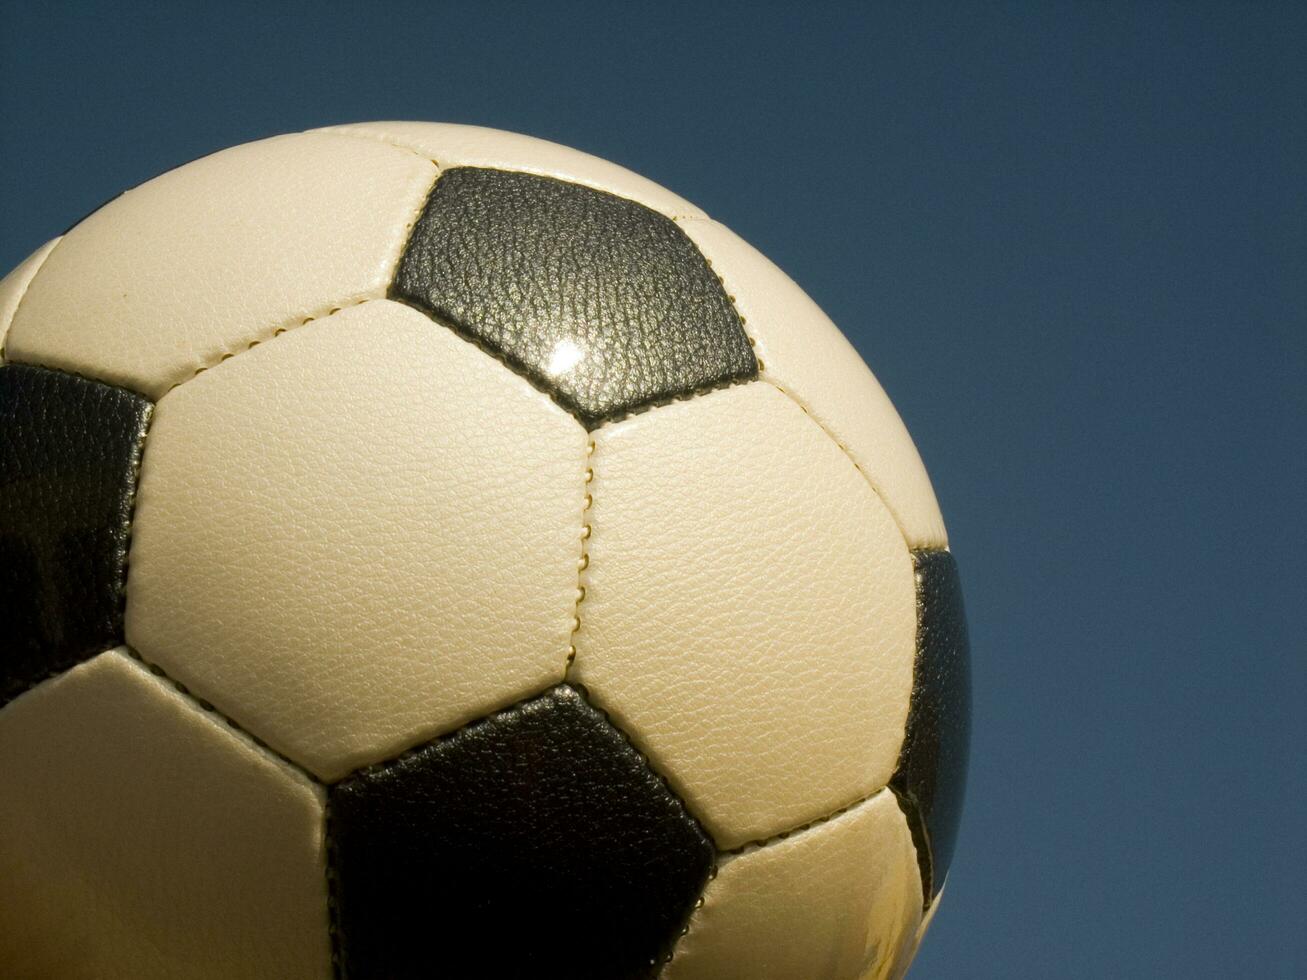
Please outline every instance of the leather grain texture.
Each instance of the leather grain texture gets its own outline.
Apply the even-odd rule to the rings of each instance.
[[[672,220],[637,203],[576,184],[530,174],[478,168],[444,170],[404,252],[393,294],[428,311],[529,377],[590,427],[643,407],[753,377],[758,368],[738,316],[708,264]]]
[[[884,791],[837,817],[773,843],[725,857],[662,976],[666,980],[875,980],[902,974],[921,913],[920,886],[910,834],[892,793]]]
[[[298,772],[273,757],[118,649],[105,653],[32,690],[0,712],[0,977],[75,980],[325,980],[331,976],[322,833],[322,791]]]
[[[100,383],[41,368],[9,364],[0,367],[0,706],[38,682],[122,640],[122,585],[138,461],[152,406],[140,396]]]
[[[669,217],[704,216],[703,212],[692,204],[645,177],[612,162],[560,144],[520,134],[482,127],[458,124],[404,121],[380,121],[329,127],[320,131],[380,140],[409,149],[436,162],[443,169],[462,167],[479,167],[532,173],[587,186],[636,201]]]
[[[571,676],[589,688],[667,777],[724,849],[775,835],[848,805],[886,785],[898,757],[912,682],[915,606],[910,555],[888,511],[845,455],[795,403],[770,386],[754,382],[669,406],[596,430],[585,588]]]
[[[3,363],[4,346],[8,331],[18,307],[33,279],[50,253],[58,243],[60,239],[55,239],[45,245],[16,267],[0,281],[0,363]]]
[[[720,223],[706,220],[688,220],[677,223],[708,259],[730,293],[754,342],[763,377],[790,393],[847,450],[893,514],[911,548],[946,547],[946,529],[932,487],[917,450],[897,411],[863,360],[827,316],[782,270]]]
[[[927,905],[943,886],[953,854],[964,800],[970,733],[970,675],[968,635],[957,564],[950,553],[943,551],[914,551],[918,609],[917,648],[911,704],[901,757],[891,784],[902,799],[918,841]]]
[[[127,593],[126,631],[129,644],[280,751],[326,780],[388,757],[562,679],[569,648],[581,538],[587,439],[583,428],[545,396],[482,352],[408,307],[381,299],[359,305],[277,337],[205,373],[160,400],[143,464]]]
[[[690,912],[713,864],[712,845],[683,807],[625,739],[577,690],[564,684],[386,764],[350,777],[332,788],[329,804],[330,851],[336,888],[335,937],[342,975],[349,980],[443,976],[619,978],[652,977]]]
[[[238,146],[172,170],[113,200],[69,232],[33,281],[7,338],[7,357],[13,361],[57,367],[125,386],[155,399],[202,368],[280,329],[368,297],[384,297],[409,229],[436,176],[435,166],[411,153],[381,143],[328,135],[300,134]]]

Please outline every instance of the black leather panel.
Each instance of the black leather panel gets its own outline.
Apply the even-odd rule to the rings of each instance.
[[[121,593],[132,504],[140,452],[152,406],[145,398],[106,384],[47,369],[13,364],[0,367],[0,703],[5,703],[34,684],[121,641]]]
[[[334,942],[342,975],[349,978],[470,977],[531,977],[618,978],[654,976],[689,915],[711,871],[715,850],[702,830],[618,730],[573,687],[563,685],[385,764],[348,777],[330,790],[328,828],[333,890]]]
[[[964,799],[970,732],[970,676],[968,636],[957,565],[946,551],[918,551],[913,556],[916,572],[918,612],[917,651],[908,723],[897,771],[891,781],[913,826],[927,904],[940,891],[951,863]]]
[[[650,404],[756,376],[758,367],[739,317],[707,262],[672,220],[637,203],[579,185],[529,174],[477,168],[454,168],[441,175],[404,253],[391,295],[426,310],[525,374],[587,425],[594,426]]]

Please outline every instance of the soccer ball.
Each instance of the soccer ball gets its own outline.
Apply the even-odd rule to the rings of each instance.
[[[16,977],[482,977],[845,978],[901,975],[945,882],[961,808],[968,735],[967,646],[958,579],[932,489],[902,422],[856,353],[801,290],[756,251],[686,201],[622,168],[551,143],[471,126],[389,123],[338,127],[238,146],[170,172],[111,201],[0,282],[0,975]]]

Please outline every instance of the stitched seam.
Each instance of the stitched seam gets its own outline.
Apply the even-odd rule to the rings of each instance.
[[[148,395],[137,390],[118,383],[108,381],[67,368],[35,361],[19,360],[7,360],[4,366],[22,367],[47,371],[65,375],[126,393],[136,398],[145,400],[152,406],[157,403]]]
[[[900,789],[891,782],[888,788],[893,795],[908,827],[918,867],[923,895],[923,909],[929,907],[934,886],[934,855],[929,829],[926,825],[923,812],[914,794],[905,787]]]
[[[456,728],[419,742],[381,761],[360,766],[326,785],[332,786],[339,785],[357,777],[382,771],[404,761],[431,746],[446,741],[463,733],[477,728],[518,709],[528,702],[538,699],[559,685],[556,684],[541,690],[536,690],[516,699],[512,702],[474,719]]]
[[[819,817],[766,838],[755,839],[733,848],[722,851],[722,855],[737,856],[755,851],[778,843],[829,822],[864,804],[887,791],[893,792],[888,786],[882,786],[873,792],[842,806]]]
[[[597,701],[589,688],[579,682],[568,682],[583,698],[589,706],[599,713],[609,725],[637,755],[649,771],[663,786],[667,792],[678,804],[705,839],[712,843],[713,837],[692,811],[682,794],[672,784],[668,778],[654,766],[649,756],[632,738],[625,728],[614,720],[610,713]]]
[[[410,307],[492,358],[546,396],[591,432],[597,431],[609,425],[676,402],[688,401],[713,391],[757,381],[756,373],[729,376],[705,383],[688,390],[643,401],[613,415],[593,416],[586,412],[561,391],[551,385],[536,369],[454,320],[438,313],[418,299],[401,294],[392,284],[385,298],[390,301]]]
[[[131,566],[135,524],[139,499],[145,452],[150,432],[156,415],[157,404],[151,403],[149,407],[141,434],[136,446],[132,462],[131,489],[131,500],[126,521],[125,537],[123,545],[123,561],[116,588],[118,593],[117,628],[119,636],[126,637],[126,619],[129,575]],[[144,658],[139,658],[143,664]]]
[[[647,754],[633,742],[630,736],[595,699],[591,691],[579,682],[569,681],[533,691],[503,706],[453,729],[414,745],[386,759],[358,767],[336,780],[324,785],[335,786],[360,776],[376,773],[402,762],[433,745],[441,743],[482,726],[512,712],[560,687],[569,687],[578,692],[588,705],[602,716],[640,758],[644,764],[685,811],[687,815],[707,840],[712,841],[712,837],[685,803],[682,794],[673,787],[667,778],[653,766]]]
[[[702,836],[711,844],[713,837],[692,810],[681,793],[677,791],[668,778],[653,765],[648,755],[634,741],[625,728],[617,723],[603,706],[597,702],[590,690],[582,684],[571,682],[570,686],[578,691],[589,706],[601,714],[607,724],[614,730],[639,758],[645,767],[659,782]],[[686,915],[685,921],[666,952],[659,961],[660,972],[671,960],[682,938],[686,935],[697,912],[703,906],[708,885],[716,878],[719,868],[719,859],[723,852],[718,851],[714,846],[712,863],[697,900]]]
[[[593,529],[589,517],[593,504],[594,458],[596,443],[593,437],[588,437],[586,450],[587,462],[584,478],[584,487],[585,491],[581,516],[580,544],[581,554],[577,564],[577,585],[570,639],[564,675],[564,680],[568,679],[576,659],[578,635],[582,627],[581,608],[587,594],[588,577],[587,572],[590,563],[589,542]]]
[[[717,852],[720,858],[729,859],[751,853],[803,833],[811,829],[836,819],[887,791],[894,793],[892,787],[886,786],[816,819],[769,837],[748,842],[737,847]],[[709,878],[684,927],[675,940],[669,953],[663,961],[663,969],[673,960],[685,937],[705,904],[709,884],[717,877],[721,864],[720,860],[715,862]]]
[[[268,755],[278,760],[305,778],[312,784],[320,787],[326,785],[320,779],[290,758],[279,752],[239,723],[224,713],[213,704],[192,692],[186,685],[170,676],[159,666],[146,659],[140,652],[129,644],[115,649],[123,649],[130,658],[140,664],[143,669],[166,682],[191,703],[221,722]]]
[[[423,153],[411,145],[388,137],[384,134],[359,129],[350,125],[345,125],[305,131],[304,134],[336,136],[382,144],[399,150],[411,153],[434,164],[438,168],[442,167],[438,160]]]
[[[384,299],[384,293],[370,293],[360,298],[336,305],[303,318],[297,318],[283,323],[275,328],[271,332],[259,334],[243,346],[233,351],[227,351],[211,362],[200,366],[189,376],[171,384],[160,397],[160,400],[170,392],[184,385],[193,379],[227,361],[274,339],[292,330],[331,316],[341,311]]]
[[[674,222],[685,220],[710,220],[710,216],[700,208],[698,213],[669,213],[635,197],[600,186],[597,180],[581,180],[564,177],[537,169],[501,164],[479,164],[467,163],[443,165],[397,137],[392,137],[387,134],[364,130],[347,125],[305,131],[321,135],[337,135],[380,143],[411,152],[434,163],[443,169],[456,169],[461,167],[530,174],[582,187],[638,204]],[[675,197],[676,193],[639,174],[634,174]],[[599,157],[593,158],[634,173],[623,165]],[[565,147],[581,154],[592,155],[572,147]],[[698,207],[687,200],[688,205],[692,208]]]
[[[589,422],[581,419],[591,431],[599,430],[608,425],[623,421],[659,408],[682,402],[690,401],[712,392],[751,383],[758,380],[754,373],[729,376],[705,383],[688,390],[669,395],[665,395],[638,403],[616,415],[602,417]]]
[[[637,756],[645,768],[662,786],[684,815],[711,846],[713,838],[666,776],[654,766],[648,756],[632,739],[628,732],[597,702],[588,688],[579,683],[569,681],[526,695],[503,707],[438,736],[415,745],[386,760],[361,766],[328,786],[337,786],[357,777],[385,770],[435,745],[487,724],[518,709],[560,687],[569,687],[579,694],[589,707],[600,714],[608,725]],[[339,887],[334,877],[335,843],[331,831],[331,794],[327,793],[325,811],[325,825],[328,877],[328,913],[331,918],[332,960],[336,979],[343,980],[348,976],[347,965],[339,955]],[[688,931],[694,915],[704,903],[704,895],[709,883],[717,876],[721,854],[714,846],[713,861],[698,899],[687,915],[686,920],[667,953],[660,958],[659,965],[664,965],[670,961],[680,940]]]
[[[674,939],[668,951],[661,960],[658,976],[662,976],[668,964],[672,962],[681,946],[682,942],[691,929],[706,903],[707,890],[718,875],[720,868],[720,862],[715,858],[709,875],[683,926]]]
[[[671,945],[659,964],[659,977],[664,973],[667,965],[671,963],[680,947],[682,942],[705,906],[707,893],[709,888],[718,875],[721,866],[718,859],[722,852],[718,852],[714,857],[714,861],[707,879],[688,915],[684,924],[673,940]]]
[[[832,432],[809,408],[803,401],[767,373],[766,366],[758,352],[756,340],[748,331],[746,318],[737,306],[735,297],[708,257],[704,254],[704,259],[717,278],[740,319],[741,325],[753,351],[757,366],[757,379],[770,385],[798,406],[842,452],[874,492],[889,513],[905,542],[909,540],[906,530],[897,512],[891,505],[880,487],[854,457],[849,447]]]
[[[170,676],[159,666],[148,660],[134,647],[126,645],[127,653],[152,673],[170,683],[177,691],[207,712],[212,714],[269,754],[277,758],[305,777],[315,785],[323,785],[321,780],[298,763],[274,749],[263,740],[217,708],[213,703],[195,694],[183,683]],[[125,621],[129,587],[135,522],[140,499],[141,479],[149,434],[157,413],[157,403],[151,405],[134,463],[133,478],[134,486],[124,547],[124,559],[119,588],[120,597],[119,618],[125,634]],[[243,350],[249,350],[286,332],[290,327],[280,327],[271,334],[251,341]],[[213,364],[197,369],[192,378],[243,351],[225,355]],[[299,326],[309,323],[320,317],[310,317],[301,321]],[[171,386],[167,391],[172,391],[185,382],[181,381]],[[352,305],[360,305],[368,300],[362,300]],[[340,307],[332,309],[331,313],[338,312]]]
[[[849,447],[834,434],[808,407],[801,399],[770,376],[761,376],[760,380],[774,388],[801,409],[805,415],[816,425],[829,440],[837,446],[874,493],[888,513],[906,544],[909,540],[904,524],[880,487],[854,457]]]
[[[711,260],[691,241],[696,251],[718,283],[737,317],[743,334],[751,349],[755,365],[752,370],[723,377],[697,386],[689,390],[661,397],[637,404],[618,415],[597,420],[587,427],[593,430],[678,402],[689,401],[715,391],[746,384],[762,379],[764,365],[756,350],[756,342],[747,329],[747,319],[740,310],[735,297],[720,274],[715,269]]]
[[[428,160],[436,169],[429,186],[408,218],[403,228],[401,246],[391,267],[387,282],[386,293],[392,292],[399,275],[400,268],[407,253],[413,231],[417,223],[427,211],[441,176],[439,164],[434,160]]]
[[[58,237],[49,251],[37,264],[31,275],[24,284],[23,288],[14,307],[13,313],[4,331],[3,340],[0,344],[0,363],[7,363],[6,348],[8,337],[13,325],[17,321],[18,315],[34,281],[50,258],[63,242],[67,234]]]

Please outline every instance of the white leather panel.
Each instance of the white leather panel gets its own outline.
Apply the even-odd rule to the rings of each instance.
[[[907,967],[907,955],[920,913],[921,887],[910,834],[893,794],[886,790],[836,818],[766,846],[725,858],[663,974],[664,980],[856,980],[897,976]]]
[[[845,455],[796,404],[768,384],[752,383],[666,406],[596,430],[586,584],[573,676],[590,689],[677,788],[723,849],[773,835],[827,814],[886,785],[899,752],[911,686],[915,627],[914,582],[909,553],[887,510]]]
[[[282,328],[366,297],[384,295],[410,228],[437,174],[430,162],[384,144],[319,134],[280,137],[225,150],[158,177],[104,206],[67,234],[30,289],[10,333],[9,359],[61,368],[129,387],[155,399],[200,369]]]
[[[180,978],[329,978],[332,974],[327,926],[321,789],[119,651],[110,651],[20,696],[0,714],[0,976],[18,978],[173,980]]]
[[[144,457],[129,569],[126,629],[129,644],[257,735],[325,780],[338,777],[561,680],[569,648],[581,538],[587,436],[582,427],[543,394],[480,350],[408,307],[384,300],[365,303],[277,337],[198,376],[159,401]]]
[[[706,219],[678,222],[711,263],[734,300],[763,367],[763,376],[791,394],[843,445],[885,501],[912,548],[941,548],[947,545],[946,532],[931,483],[914,444],[890,400],[854,348],[815,303],[785,273],[723,225]]]
[[[394,121],[353,124],[327,128],[318,132],[338,132],[382,140],[405,147],[433,160],[443,169],[464,166],[485,167],[534,173],[588,186],[639,202],[670,217],[705,215],[700,209],[652,181],[616,164],[575,149],[537,138],[483,127],[456,124]]]
[[[16,267],[0,281],[0,364],[4,359],[4,347],[8,331],[18,307],[26,292],[30,283],[50,253],[58,243],[59,238],[49,242]]]

